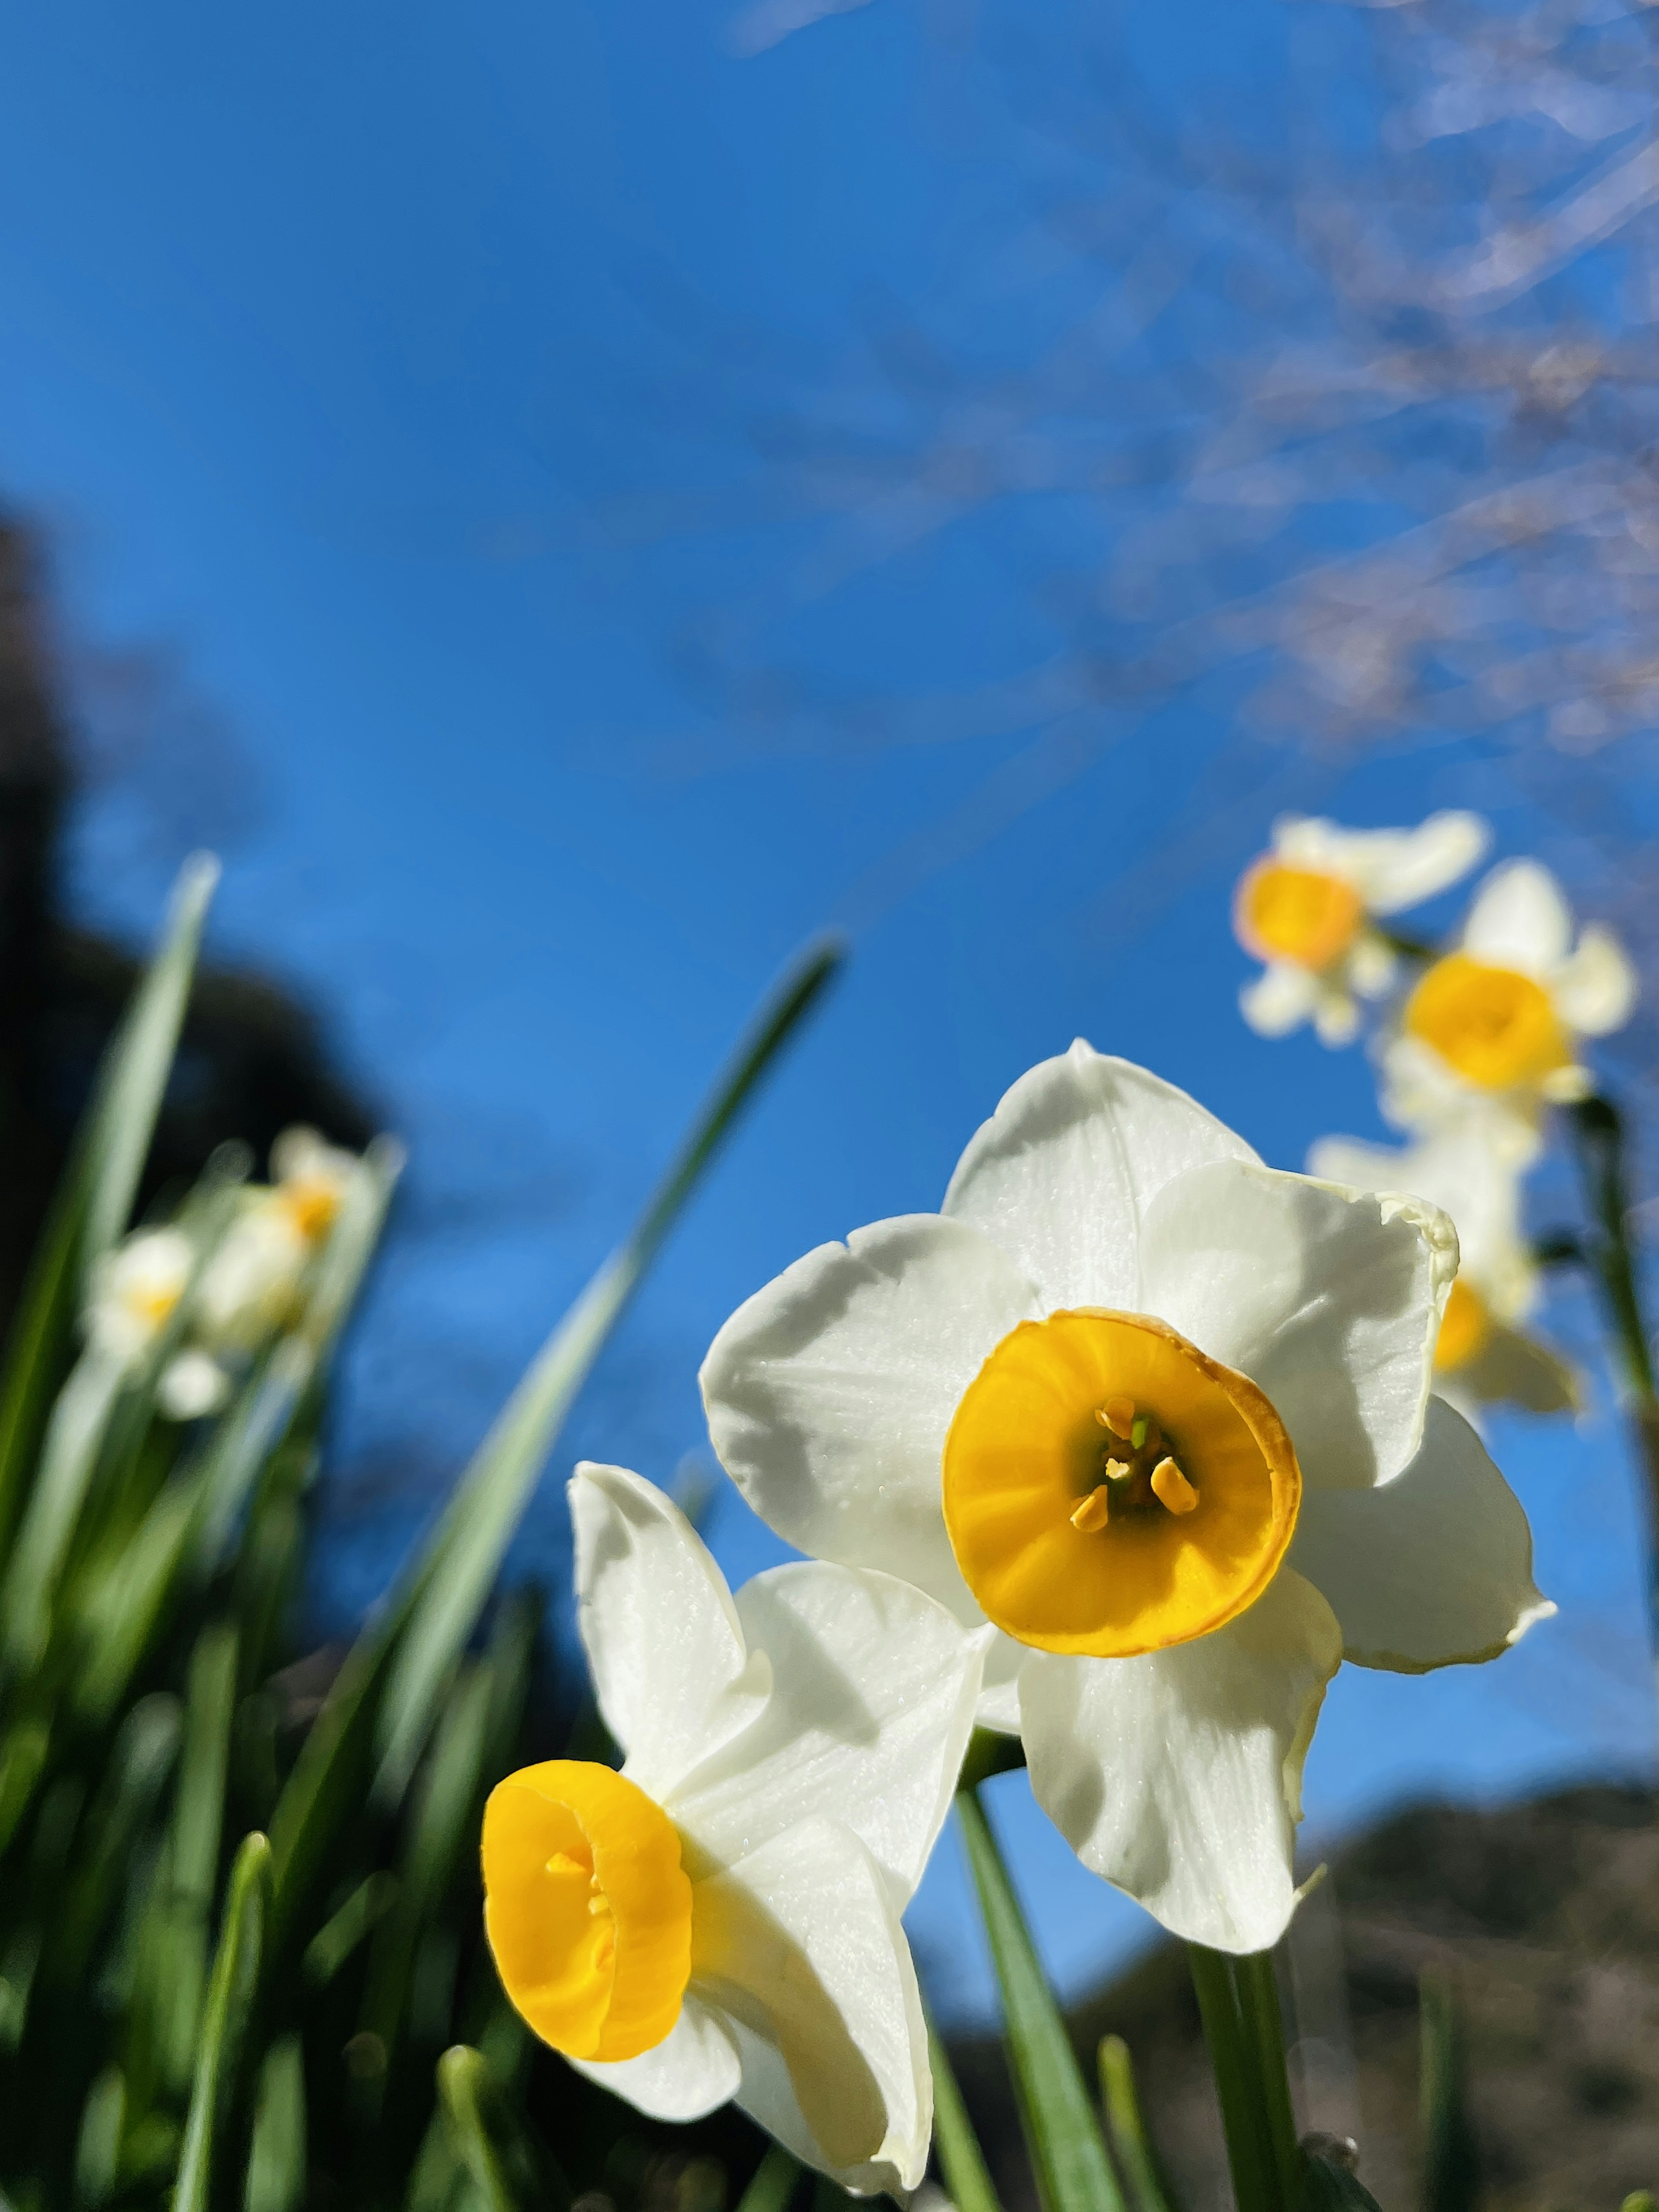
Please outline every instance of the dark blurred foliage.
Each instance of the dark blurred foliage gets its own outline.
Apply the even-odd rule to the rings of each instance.
[[[6,1173],[0,1179],[0,1321],[9,1316],[102,1049],[136,979],[139,962],[130,951],[70,925],[61,909],[61,842],[79,762],[56,678],[35,545],[20,524],[0,518],[0,1125],[4,1130]],[[199,977],[140,1202],[195,1177],[213,1150],[230,1139],[250,1144],[261,1165],[272,1138],[292,1123],[309,1123],[337,1142],[360,1148],[374,1132],[374,1115],[332,1069],[317,1020],[295,1000],[264,978],[210,967]],[[202,758],[197,751],[167,764],[170,775],[196,775]],[[121,688],[130,696],[139,684],[140,661],[130,659]]]
[[[1597,1785],[1492,1810],[1434,1804],[1397,1814],[1343,1848],[1293,1923],[1284,1985],[1292,2071],[1305,2125],[1360,2142],[1362,2179],[1383,2206],[1420,2203],[1424,2147],[1419,2111],[1419,1989],[1431,1976],[1453,1992],[1465,2047],[1478,2201],[1489,2212],[1536,2212],[1539,2206],[1615,2205],[1659,2175],[1659,1832],[1650,1790]],[[1162,1942],[1131,1972],[1072,2011],[1073,2038],[1091,2064],[1101,2036],[1121,2035],[1133,2052],[1152,2132],[1185,2212],[1224,2212],[1228,2202],[1218,2118],[1186,1961],[1179,1945]],[[1009,2212],[1036,2212],[1018,2157],[1012,2094],[999,2045],[987,2038],[952,2045],[963,2087],[982,2119]]]

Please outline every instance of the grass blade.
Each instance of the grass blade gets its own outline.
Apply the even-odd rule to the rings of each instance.
[[[81,1255],[82,1280],[103,1254],[113,1247],[127,1225],[172,1066],[196,967],[204,918],[221,872],[216,860],[201,854],[186,862],[177,880],[161,944],[140,985],[107,1062],[96,1098],[85,1169],[88,1185]]]
[[[244,2197],[244,2212],[301,2212],[307,2185],[307,2113],[302,2055],[300,2037],[294,2033],[280,2039],[267,2051],[261,2069]]]
[[[1003,2212],[942,2038],[929,2017],[927,2031],[933,2090],[933,2142],[946,2192],[958,2212]]]
[[[470,1637],[556,1433],[602,1346],[720,1140],[771,1060],[833,975],[842,957],[838,945],[824,944],[809,951],[765,1009],[625,1243],[595,1274],[533,1363],[461,1480],[430,1546],[405,1633],[392,1667],[378,1737],[380,1764],[375,1792],[384,1804],[400,1797],[427,1736],[444,1683]]]
[[[1024,2131],[1044,2212],[1127,2212],[1062,2016],[1041,1967],[1024,1917],[983,1809],[972,1793],[958,1792],[957,1808],[1004,2006],[1005,2031]]]
[[[378,1765],[374,1801],[382,1811],[400,1799],[426,1740],[444,1687],[475,1626],[514,1529],[562,1419],[612,1325],[714,1150],[773,1058],[826,985],[842,958],[838,947],[827,945],[811,951],[793,971],[726,1076],[625,1244],[602,1266],[548,1340],[465,1473],[437,1527],[381,1614],[363,1632],[301,1750],[272,1819],[276,1934],[285,1942],[341,1825],[361,1803],[361,1775],[373,1760]]]
[[[780,2143],[773,2143],[765,2153],[738,2203],[736,2212],[785,2212],[804,2172],[801,2164]]]
[[[1098,2062],[1103,2100],[1119,2171],[1123,2175],[1133,2212],[1171,2212],[1168,2192],[1159,2174],[1141,2113],[1128,2045],[1119,2036],[1109,2035],[1099,2044]]]
[[[244,1838],[233,1865],[209,1989],[172,2212],[208,2212],[216,2143],[228,2093],[258,1987],[270,1885],[270,1850],[266,1838],[256,1833]]]
[[[1480,2196],[1479,2154],[1465,2098],[1463,2052],[1453,1989],[1446,1974],[1426,1968],[1419,1978],[1420,2122],[1423,2136],[1423,2212],[1471,2212]]]
[[[202,857],[186,864],[178,880],[162,940],[108,1052],[36,1254],[12,1329],[0,1391],[0,1551],[4,1549],[21,1506],[51,1405],[60,1386],[90,1267],[117,1241],[127,1224],[169,1073],[193,975],[207,907],[217,878],[217,863]]]
[[[564,2212],[570,2202],[570,2191],[548,2154],[510,2114],[480,2051],[458,2045],[444,2053],[436,2068],[440,2093],[456,2148],[486,2212]]]

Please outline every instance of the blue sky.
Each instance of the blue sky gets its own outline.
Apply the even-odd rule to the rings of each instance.
[[[850,970],[702,1194],[585,1400],[514,1554],[516,1570],[557,1577],[566,1540],[558,1477],[577,1452],[627,1460],[662,1480],[704,1445],[693,1376],[708,1338],[738,1301],[810,1245],[872,1218],[936,1206],[958,1149],[1013,1076],[1080,1033],[1182,1082],[1285,1166],[1327,1129],[1379,1133],[1364,1060],[1250,1037],[1234,1006],[1246,964],[1227,934],[1228,884],[1265,834],[1279,788],[1241,792],[1197,861],[1182,843],[1184,801],[1230,733],[1231,696],[1216,685],[1128,720],[891,733],[813,711],[821,698],[921,696],[1016,678],[1054,648],[1056,616],[1028,581],[1027,526],[996,517],[929,537],[789,603],[779,627],[810,683],[793,720],[745,719],[699,676],[699,642],[736,630],[822,532],[811,517],[770,501],[776,427],[864,356],[872,298],[895,301],[989,361],[1077,310],[1073,276],[1018,258],[1041,154],[998,73],[1024,9],[967,19],[885,0],[742,60],[708,1],[294,9],[261,17],[167,0],[146,10],[76,1],[16,17],[0,91],[0,490],[49,533],[70,653],[164,647],[179,702],[219,719],[253,800],[228,848],[214,947],[286,977],[320,1007],[343,1060],[413,1147],[408,1209],[351,1359],[317,1613],[337,1622],[370,1598],[528,1353],[628,1217],[766,981],[826,921],[852,927]],[[1499,1452],[1532,1507],[1559,1621],[1501,1666],[1419,1681],[1343,1674],[1309,1765],[1310,1836],[1424,1788],[1482,1796],[1647,1756],[1651,1738],[1627,1477],[1606,1414],[1582,1433],[1503,1426]],[[141,936],[205,799],[139,763],[96,790],[76,824],[72,892],[85,915]],[[1267,128],[1282,70],[1286,18],[1269,0],[1197,1],[1202,38],[1144,5],[1129,16],[1136,61],[1174,111],[1224,94]],[[1145,1936],[1143,1917],[1081,1872],[1012,1782],[1003,1799],[1044,1942],[1071,1987]],[[1364,759],[1309,786],[1352,820],[1382,823],[1490,793],[1478,757],[1453,744],[1425,757]],[[948,2004],[987,1999],[948,1850],[915,1910],[917,1941]],[[711,1534],[734,1577],[778,1555],[728,1494]],[[1546,827],[1513,808],[1497,822],[1504,849],[1526,849]],[[1070,16],[1053,3],[1030,17],[1063,60]]]

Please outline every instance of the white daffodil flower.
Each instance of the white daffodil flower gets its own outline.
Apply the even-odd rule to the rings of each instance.
[[[891,1575],[801,1563],[761,1574],[735,1595],[683,1514],[653,1486],[623,1469],[584,1464],[571,1482],[580,1626],[605,1724],[627,1756],[623,1770],[562,1759],[520,1771],[491,1793],[483,1833],[486,1930],[506,1992],[532,2028],[586,2073],[654,2118],[686,2121],[733,2100],[799,2157],[856,2193],[909,2191],[923,2179],[930,2138],[933,2094],[920,1997],[901,1919],[949,1807],[975,1713],[987,1636],[966,1633],[948,1609]]]
[[[333,1225],[360,1164],[355,1154],[328,1146],[313,1130],[297,1127],[281,1134],[271,1149],[272,1184],[245,1189],[234,1218],[204,1268],[196,1303],[195,1326],[204,1343],[216,1353],[249,1354],[293,1316],[307,1269]]]
[[[1536,1155],[1543,1107],[1588,1097],[1593,1079],[1577,1058],[1577,1039],[1611,1033],[1627,1021],[1638,994],[1636,973],[1615,936],[1591,924],[1572,942],[1572,916],[1555,878],[1536,861],[1517,860],[1494,869],[1480,886],[1456,949],[1432,963],[1413,989],[1383,1058],[1384,1106],[1391,1118],[1407,1127],[1427,1128],[1471,1120],[1517,1165]]]
[[[811,1253],[747,1302],[719,1333],[701,1376],[714,1449],[749,1500],[775,1530],[809,1554],[903,1575],[971,1624],[989,1619],[1005,1633],[988,1657],[981,1721],[1022,1734],[1034,1793],[1082,1858],[1181,1935],[1235,1953],[1272,1945],[1293,1911],[1292,1847],[1302,1765],[1327,1683],[1342,1658],[1410,1672],[1497,1656],[1541,1613],[1525,1515],[1466,1421],[1430,1394],[1435,1344],[1457,1255],[1451,1224],[1434,1207],[1268,1170],[1246,1144],[1176,1088],[1081,1042],[1023,1076],[968,1146],[938,1213],[883,1221]]]
[[[1521,1226],[1520,1178],[1514,1165],[1477,1126],[1450,1126],[1405,1150],[1376,1146],[1340,1138],[1322,1139],[1310,1151],[1308,1170],[1316,1176],[1375,1191],[1405,1191],[1442,1208],[1453,1220],[1459,1239],[1460,1261],[1437,1339],[1433,1389],[1472,1419],[1481,1406],[1507,1402],[1540,1413],[1571,1410],[1579,1402],[1576,1379],[1569,1365],[1520,1326],[1540,1302],[1541,1275]]]
[[[195,1249],[189,1237],[177,1230],[165,1228],[137,1231],[99,1261],[94,1273],[85,1323],[88,1342],[121,1361],[135,1360],[148,1352],[172,1317],[188,1284],[195,1260]]]
[[[1352,1042],[1360,1025],[1358,1000],[1380,997],[1398,972],[1398,956],[1372,918],[1400,913],[1448,887],[1479,862],[1490,839],[1486,823],[1472,813],[1444,811],[1413,829],[1356,833],[1320,818],[1285,817],[1274,824],[1273,850],[1255,862],[1239,882],[1235,901],[1235,931],[1245,949],[1265,963],[1263,972],[1241,992],[1241,1008],[1249,1026],[1268,1037],[1285,1035],[1311,1019],[1322,1042],[1333,1046]]]

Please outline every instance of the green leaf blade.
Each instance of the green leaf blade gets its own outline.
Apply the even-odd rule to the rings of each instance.
[[[1062,2016],[1038,1960],[1026,1923],[982,1807],[971,1793],[958,1793],[957,1808],[1004,2005],[1005,2029],[1024,2130],[1045,2212],[1127,2212]]]

